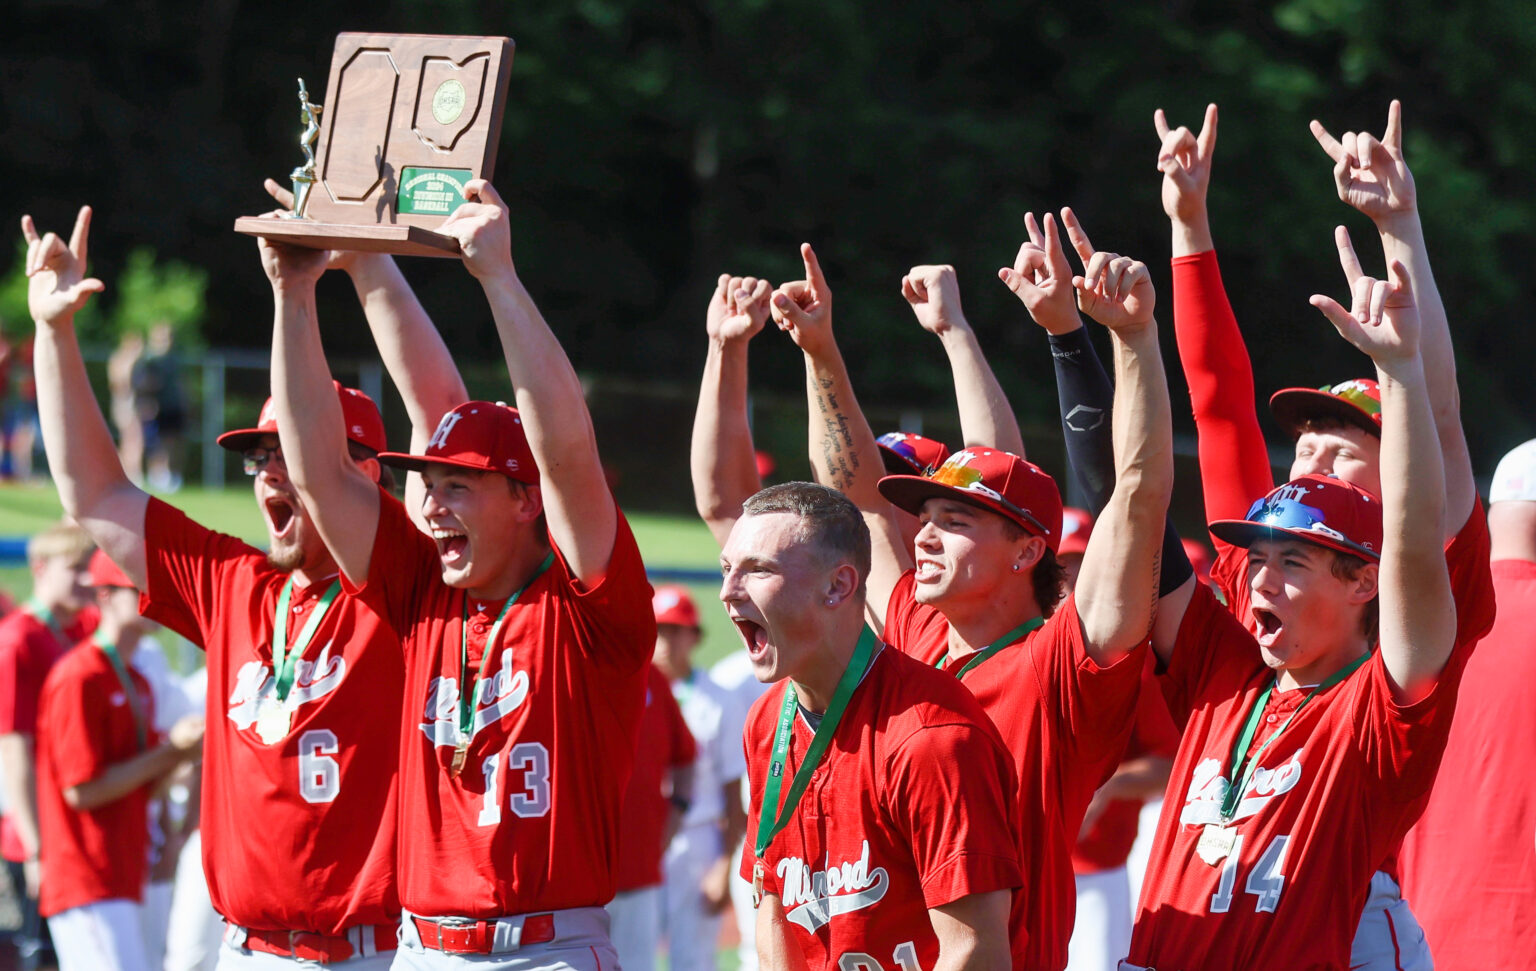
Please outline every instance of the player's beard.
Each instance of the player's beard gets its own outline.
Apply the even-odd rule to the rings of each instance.
[[[304,564],[305,556],[302,546],[295,544],[287,544],[280,548],[275,547],[267,553],[267,563],[274,568],[284,572],[291,572]]]

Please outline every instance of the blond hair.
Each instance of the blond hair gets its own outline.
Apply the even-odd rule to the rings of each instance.
[[[70,521],[62,521],[33,535],[27,542],[26,554],[29,564],[36,564],[46,559],[58,557],[77,560],[91,553],[96,544],[85,530]]]

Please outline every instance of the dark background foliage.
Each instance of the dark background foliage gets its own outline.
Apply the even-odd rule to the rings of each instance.
[[[950,262],[958,268],[968,312],[1025,421],[1050,426],[1054,407],[1043,337],[994,275],[1021,242],[1025,211],[1074,205],[1098,246],[1143,258],[1154,268],[1176,403],[1186,413],[1171,337],[1167,222],[1160,209],[1151,113],[1161,105],[1176,123],[1196,124],[1207,100],[1223,112],[1210,207],[1225,277],[1252,351],[1261,394],[1288,384],[1319,385],[1369,371],[1305,301],[1310,292],[1344,292],[1329,230],[1339,221],[1351,226],[1369,267],[1381,265],[1367,222],[1335,199],[1328,162],[1306,129],[1314,116],[1336,131],[1382,128],[1389,98],[1404,99],[1408,154],[1456,339],[1467,431],[1483,475],[1502,450],[1529,436],[1533,348],[1526,268],[1536,262],[1527,174],[1536,146],[1536,18],[1512,0],[1477,0],[1452,7],[1423,0],[1301,0],[1248,4],[1192,0],[1068,4],[991,0],[954,4],[836,0],[580,0],[551,4],[459,0],[323,0],[281,5],[230,0],[27,2],[11,7],[0,43],[0,170],[6,175],[6,226],[24,209],[63,229],[81,201],[97,206],[93,269],[110,283],[137,244],[208,270],[206,342],[259,347],[268,343],[270,297],[250,240],[229,230],[234,217],[266,209],[260,178],[285,175],[298,160],[295,77],[305,76],[318,99],[338,30],[509,34],[518,42],[496,181],[515,213],[514,251],[520,270],[582,373],[693,387],[703,358],[702,311],[719,271],[797,278],[799,240],[816,244],[835,290],[839,333],[865,402],[950,408],[949,369],[899,297],[899,276],[914,262]],[[448,261],[412,260],[406,270],[455,351],[467,362],[500,355],[478,286]],[[368,354],[367,337],[346,284],[328,281],[321,298],[328,345],[336,354]],[[800,357],[780,334],[765,333],[754,352],[754,387],[794,397],[801,382]]]

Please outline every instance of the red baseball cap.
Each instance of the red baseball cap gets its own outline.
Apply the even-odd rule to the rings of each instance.
[[[887,474],[895,475],[910,474],[926,475],[938,468],[950,456],[950,450],[941,442],[913,433],[896,431],[881,435],[877,441]]]
[[[700,627],[698,609],[685,587],[674,585],[663,585],[654,590],[652,604],[657,625],[667,624],[693,628]]]
[[[1381,436],[1381,396],[1378,383],[1373,379],[1359,378],[1320,388],[1290,388],[1277,391],[1270,399],[1271,410],[1278,423],[1293,439],[1300,436],[1303,426],[1308,420],[1331,419],[1358,427],[1377,437]]]
[[[471,401],[460,405],[445,414],[430,439],[424,454],[384,452],[378,456],[383,464],[412,471],[421,471],[427,464],[439,464],[502,474],[516,481],[532,485],[539,484],[539,473],[517,410],[499,402]]]
[[[1314,543],[1339,552],[1373,561],[1380,561],[1383,538],[1383,515],[1380,500],[1354,485],[1335,478],[1318,475],[1305,475],[1273,490],[1253,505],[1243,520],[1217,520],[1209,525],[1210,532],[1218,538],[1233,545],[1246,548],[1257,540],[1272,539],[1281,534]]]
[[[1080,554],[1086,551],[1094,522],[1093,516],[1087,511],[1076,507],[1065,507],[1063,511],[1062,526],[1062,535],[1056,552],[1058,556]]]
[[[1011,453],[984,447],[965,448],[949,456],[940,467],[927,476],[893,475],[884,477],[877,482],[881,494],[899,508],[916,515],[928,498],[949,498],[979,506],[1011,520],[1031,534],[1043,537],[1053,552],[1057,550],[1062,534],[1063,508],[1059,492],[1053,478],[1036,466]]]
[[[333,380],[342,410],[348,439],[375,452],[383,452],[387,447],[385,429],[378,407],[370,397],[361,391],[345,387]],[[274,400],[269,397],[262,407],[256,428],[229,430],[217,437],[217,444],[232,451],[241,452],[256,445],[261,435],[278,434]]]
[[[135,585],[108,555],[98,548],[92,555],[89,565],[92,586],[137,589]]]

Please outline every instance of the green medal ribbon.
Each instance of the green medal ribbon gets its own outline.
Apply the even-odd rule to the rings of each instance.
[[[818,727],[792,782],[781,809],[775,815],[774,808],[778,806],[783,773],[793,733],[793,726],[798,700],[792,681],[786,687],[773,747],[771,764],[763,795],[755,853],[760,858],[773,839],[789,821],[809,782],[811,775],[821,760],[843,715],[849,700],[869,666],[877,643],[876,635],[867,626],[862,632],[849,663],[839,680],[829,706]]]
[[[31,614],[48,628],[60,648],[66,649],[71,646],[71,643],[52,612],[34,597],[27,600],[22,609]]]
[[[460,739],[468,739],[473,722],[473,699],[478,695],[479,687],[485,676],[492,650],[501,627],[510,609],[533,583],[549,569],[555,557],[552,550],[544,559],[525,583],[508,598],[486,639],[480,666],[472,690],[465,690],[464,686],[468,665],[467,639],[468,623],[468,594],[464,602],[461,629],[460,682],[461,688],[458,707],[458,726]]]
[[[147,732],[146,721],[141,699],[115,645],[109,642],[99,628],[92,636],[93,642],[107,658],[123,689],[134,720],[138,749],[141,751],[147,748]]]
[[[1229,823],[1236,814],[1241,798],[1258,766],[1259,760],[1272,743],[1282,734],[1301,709],[1316,696],[1342,681],[1367,661],[1373,655],[1368,651],[1317,685],[1287,717],[1273,735],[1244,763],[1243,758],[1255,735],[1264,710],[1278,682],[1274,678],[1260,695],[1249,712],[1242,730],[1233,749],[1226,778],[1234,780],[1239,771],[1243,772],[1240,784],[1230,784],[1222,800],[1220,812],[1223,823]]]
[[[1045,618],[1037,616],[1013,629],[974,654],[955,674],[957,679],[963,678],[966,673],[1024,637],[1029,633],[1043,626]],[[938,669],[943,669],[950,659],[948,653],[934,664]]]
[[[289,575],[280,593],[275,613],[272,646],[273,669],[276,680],[276,694],[279,701],[285,701],[294,679],[297,660],[302,656],[327,611],[341,589],[340,579],[335,579],[319,600],[313,613],[300,632],[290,655],[288,651],[287,634],[289,607],[294,581]]]

